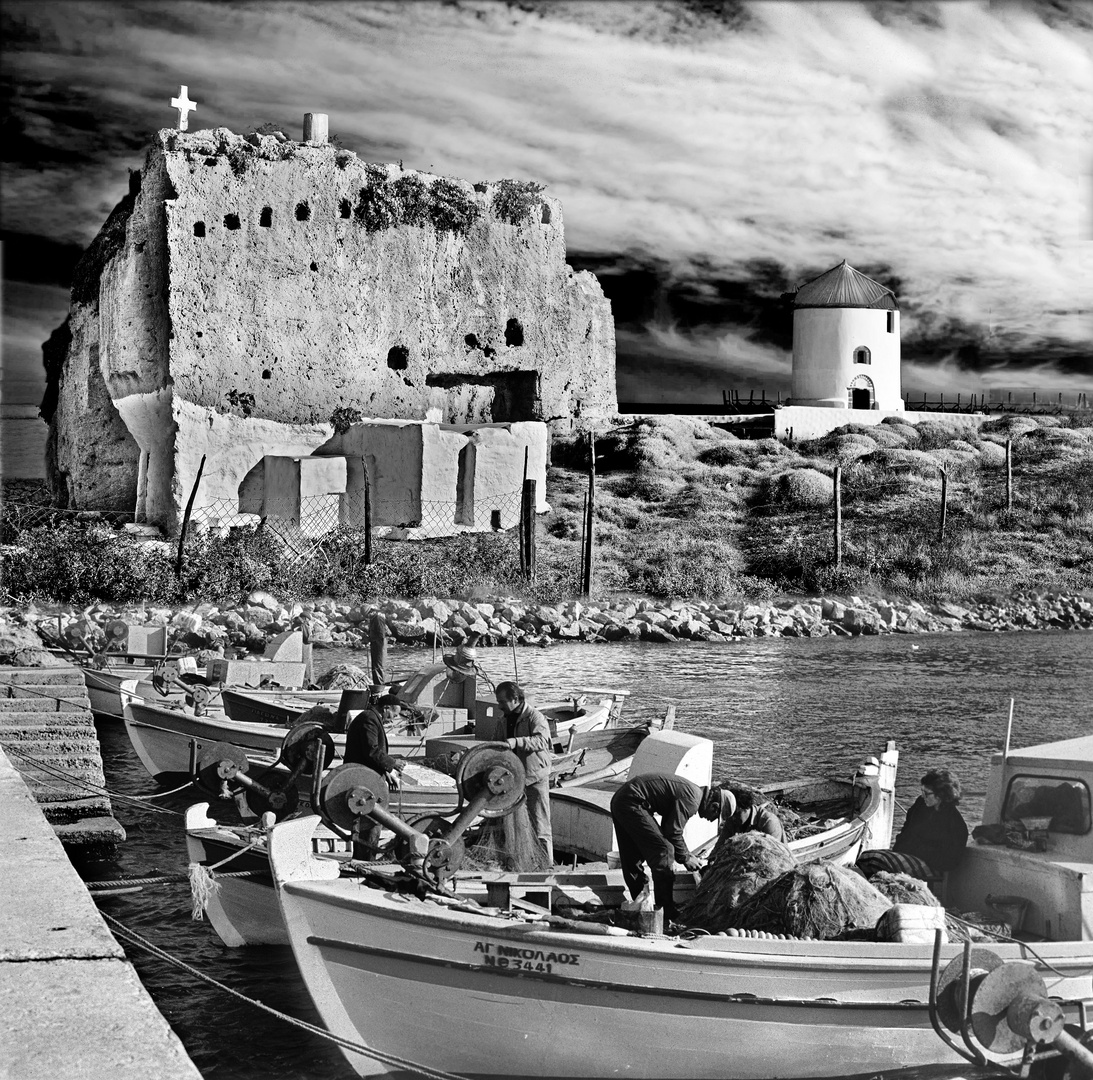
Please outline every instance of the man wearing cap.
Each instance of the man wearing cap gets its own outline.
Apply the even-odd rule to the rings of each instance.
[[[373,706],[363,710],[352,720],[346,735],[346,745],[343,759],[345,763],[360,763],[383,775],[392,789],[397,790],[400,785],[400,774],[404,768],[404,763],[390,755],[386,728],[396,722],[400,714],[401,704],[398,698],[388,694],[380,697]]]
[[[636,899],[649,881],[641,865],[647,862],[652,875],[655,907],[664,909],[665,921],[674,919],[676,910],[673,898],[674,863],[678,862],[691,872],[701,869],[702,862],[689,851],[683,836],[684,825],[697,813],[706,820],[714,821],[732,816],[736,809],[735,799],[730,791],[716,787],[703,787],[677,776],[645,774],[626,781],[611,798],[611,809],[623,876],[632,899]],[[660,823],[653,817],[659,815]]]
[[[758,790],[744,784],[734,783],[722,783],[721,790],[731,794],[735,801],[735,808],[722,815],[719,828],[719,835],[734,835],[745,832],[754,831],[764,833],[779,841],[784,841],[784,831],[782,823],[773,809]]]
[[[496,700],[504,715],[506,741],[509,748],[515,751],[525,767],[527,810],[532,830],[544,852],[549,867],[553,865],[552,828],[550,818],[549,785],[552,756],[552,739],[548,723],[543,714],[528,705],[522,688],[515,683],[506,681],[498,684],[495,691]]]

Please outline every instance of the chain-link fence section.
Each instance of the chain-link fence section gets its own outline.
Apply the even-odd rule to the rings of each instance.
[[[384,497],[371,504],[365,492],[300,497],[296,506],[276,508],[265,514],[241,512],[234,499],[206,499],[192,509],[186,530],[189,538],[224,538],[234,529],[259,530],[279,541],[288,564],[311,557],[330,537],[353,534],[363,541],[366,531],[375,540],[419,540],[445,537],[470,532],[513,532],[514,551],[518,542],[516,535],[521,515],[521,491],[516,491],[447,500],[428,500],[406,496],[399,498]],[[137,521],[133,510],[77,510],[52,507],[41,498],[29,502],[25,492],[20,500],[4,499],[0,506],[0,544],[17,544],[25,531],[73,525],[105,525],[118,529]]]

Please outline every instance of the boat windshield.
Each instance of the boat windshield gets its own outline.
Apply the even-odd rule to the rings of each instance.
[[[1075,780],[1061,780],[1057,777],[1016,776],[1010,781],[1003,812],[1003,821],[1026,821],[1039,819],[1034,827],[1047,828],[1056,833],[1087,834],[1091,829],[1090,791],[1083,782]]]

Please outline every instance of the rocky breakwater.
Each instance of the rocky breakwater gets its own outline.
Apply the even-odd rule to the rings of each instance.
[[[567,601],[553,606],[514,599],[469,601],[428,598],[414,601],[394,600],[354,605],[328,599],[305,603],[283,603],[268,592],[255,592],[238,606],[202,604],[187,609],[91,607],[83,611],[29,608],[9,614],[9,623],[96,647],[106,642],[103,627],[112,619],[171,627],[171,643],[221,656],[228,650],[260,653],[271,638],[289,629],[306,626],[315,648],[368,648],[368,624],[374,611],[382,614],[388,638],[407,646],[451,646],[473,638],[481,645],[523,644],[544,646],[564,641],[601,642],[636,641],[662,643],[681,641],[724,642],[739,638],[853,636],[894,633],[913,634],[952,631],[991,631],[1093,629],[1093,598],[1077,594],[1018,594],[1004,600],[970,606],[853,596],[728,603],[622,597],[602,602]]]

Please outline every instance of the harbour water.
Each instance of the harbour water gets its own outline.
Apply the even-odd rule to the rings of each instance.
[[[656,715],[675,702],[679,729],[715,740],[715,775],[762,781],[820,774],[850,775],[858,763],[894,739],[901,752],[898,795],[904,807],[914,799],[925,768],[949,766],[963,781],[962,812],[971,823],[981,811],[991,752],[1003,747],[1010,697],[1015,699],[1012,744],[1022,746],[1093,732],[1093,633],[953,634],[842,639],[766,639],[707,645],[570,645],[517,651],[515,663],[533,701],[592,687],[630,689],[626,712],[632,719]],[[333,1045],[257,1010],[140,951],[126,948],[141,977],[205,1078],[221,1080],[348,1080],[353,1074]],[[222,946],[207,923],[191,921],[189,886],[180,883],[101,901],[102,909],[199,970],[268,1005],[312,1022],[318,1021],[286,946],[232,950]],[[135,810],[117,801],[114,811],[129,833],[117,862],[96,866],[93,876],[101,880],[185,871],[185,847],[178,814]],[[121,723],[103,722],[99,728],[108,783],[115,791],[143,796],[157,790],[132,751]],[[479,650],[481,664],[495,681],[513,677],[513,654],[507,649]],[[338,662],[363,662],[364,655],[332,650],[317,654],[320,670]],[[196,799],[187,791],[153,800],[165,810],[179,812]],[[429,657],[420,651],[393,650],[392,668],[414,666]]]

